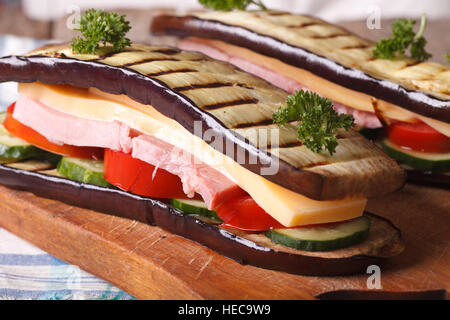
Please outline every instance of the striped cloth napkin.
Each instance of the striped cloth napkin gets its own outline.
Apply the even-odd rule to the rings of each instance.
[[[134,298],[125,292],[102,280],[56,258],[20,239],[0,227],[0,300],[15,299],[65,300],[69,299],[78,300],[129,300]]]
[[[102,300],[119,299],[127,300],[135,298],[102,280],[56,258],[20,239],[0,227],[0,299],[75,299],[79,300],[90,299],[98,299]],[[43,41],[7,35],[0,35],[0,56],[15,54],[22,54],[41,45]],[[0,112],[17,98],[17,85],[13,83],[2,83],[0,87]]]

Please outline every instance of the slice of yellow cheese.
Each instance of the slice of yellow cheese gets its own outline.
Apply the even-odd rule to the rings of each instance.
[[[237,184],[252,196],[255,201],[269,214],[282,224],[289,227],[296,226],[341,221],[357,217],[363,214],[366,204],[366,199],[362,198],[333,201],[316,201],[277,185],[243,167],[230,158],[214,149],[200,138],[192,134],[175,121],[163,115],[151,106],[141,104],[123,95],[113,95],[94,89],[73,88],[68,86],[46,85],[36,83],[28,84],[22,83],[18,85],[20,94],[39,101],[53,108],[71,115],[87,119],[107,121],[121,121],[130,127],[146,134],[152,135],[168,143],[193,154],[205,163],[212,166]]]
[[[202,45],[206,45],[212,47],[229,55],[239,57],[256,63],[263,67],[276,72],[299,83],[320,94],[342,104],[358,110],[369,112],[374,112],[374,104],[376,103],[378,109],[388,118],[406,122],[415,122],[422,121],[443,134],[450,137],[450,124],[414,113],[398,106],[383,100],[375,98],[369,95],[346,88],[316,75],[306,70],[285,63],[277,59],[266,56],[245,48],[229,44],[219,40],[206,39],[191,37],[188,41],[196,42]]]

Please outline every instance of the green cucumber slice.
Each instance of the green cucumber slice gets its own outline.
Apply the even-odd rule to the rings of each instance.
[[[110,187],[113,186],[104,179],[104,166],[103,161],[92,160],[82,159],[67,157],[63,157],[58,164],[57,169],[59,174],[72,180],[78,181],[101,186],[106,187]]]
[[[391,143],[388,139],[384,139],[381,144],[386,154],[395,159],[399,162],[410,166],[416,169],[426,171],[439,172],[450,171],[450,153],[426,153],[403,149]]]
[[[366,216],[362,216],[357,218],[341,222],[312,226],[308,226],[296,228],[280,229],[272,229],[265,232],[265,234],[274,243],[300,250],[311,251],[329,251],[347,247],[364,241],[368,236],[370,228],[370,219]]]
[[[170,203],[176,208],[180,210],[184,213],[190,215],[195,215],[205,217],[214,220],[218,222],[223,222],[217,215],[215,211],[208,209],[206,205],[203,201],[194,200],[178,199],[171,199]]]
[[[3,125],[0,125],[0,162],[7,163],[35,157],[43,155],[46,152],[12,135],[5,129]],[[6,113],[0,113],[0,123],[3,123],[6,117]]]

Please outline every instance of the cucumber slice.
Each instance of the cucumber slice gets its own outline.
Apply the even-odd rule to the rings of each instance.
[[[315,226],[308,226],[296,228],[280,229],[272,229],[265,232],[265,234],[272,242],[299,250],[312,251],[329,251],[347,247],[364,241],[368,236],[370,228],[370,219],[366,216],[362,216],[357,218],[341,222]]]
[[[215,211],[208,209],[206,205],[203,201],[194,200],[176,199],[171,199],[170,203],[176,208],[181,210],[184,213],[190,215],[196,215],[208,218],[214,220],[218,222],[223,222],[217,215]]]
[[[35,157],[40,156],[46,152],[28,143],[23,140],[13,136],[5,129],[3,125],[0,125],[0,161],[4,163],[13,162],[21,160]],[[0,113],[0,123],[3,123],[7,113]]]
[[[104,166],[103,161],[81,159],[68,157],[63,157],[58,164],[57,169],[59,174],[72,180],[78,181],[101,186],[106,187],[111,187],[112,185],[107,182],[104,178]]]
[[[437,172],[450,171],[450,153],[426,153],[403,149],[391,143],[388,139],[384,139],[381,144],[386,154],[395,159],[399,162],[410,166],[414,168],[419,170]]]
[[[60,155],[49,152],[43,150],[43,152],[42,154],[32,158],[34,159],[32,160],[36,160],[44,162],[49,163],[56,167],[62,158],[62,156]]]

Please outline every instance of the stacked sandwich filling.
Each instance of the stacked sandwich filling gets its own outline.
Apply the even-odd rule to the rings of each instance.
[[[268,10],[264,11],[196,12],[186,15],[160,15],[151,22],[151,33],[180,36],[179,48],[200,52],[217,59],[229,62],[291,93],[301,89],[310,90],[332,100],[336,112],[351,114],[363,133],[380,137],[382,132],[370,129],[385,128],[386,134],[383,141],[379,141],[386,153],[409,169],[440,175],[450,171],[450,97],[449,93],[450,79],[450,70],[448,66],[401,56],[394,60],[375,58],[373,52],[375,44],[335,25],[314,17],[286,12]]]
[[[289,65],[279,60],[262,55],[253,51],[217,40],[191,37],[179,41],[178,45],[181,49],[201,52],[213,58],[229,62],[250,73],[254,74],[291,93],[301,89],[310,90],[333,100],[333,107],[339,113],[351,114],[355,119],[355,123],[362,128],[374,129],[383,127],[380,118],[385,122],[387,136],[383,144],[384,149],[389,155],[403,163],[409,168],[438,172],[446,172],[450,170],[450,124],[417,114],[390,103],[344,87],[317,76],[303,69]]]
[[[378,128],[383,126],[378,118],[370,111],[374,109],[366,103],[362,105],[356,103],[351,106],[358,106],[358,109],[345,104],[350,100],[345,96],[345,92],[339,95],[339,91],[345,91],[348,89],[335,85],[334,93],[328,92],[333,90],[326,81],[315,76],[304,70],[290,66],[274,59],[253,52],[249,50],[232,45],[216,40],[196,38],[195,37],[180,40],[178,44],[179,49],[201,52],[215,59],[229,62],[246,71],[262,78],[270,82],[270,83],[291,93],[301,89],[313,91],[326,96],[333,95],[333,106],[337,112],[342,113],[352,114],[355,119],[355,123],[362,127],[369,128]]]
[[[10,111],[13,119],[30,128],[46,138],[50,144],[102,148],[118,154],[124,154],[152,166],[152,176],[147,185],[157,180],[159,175],[168,173],[181,179],[182,192],[186,198],[201,197],[209,209],[218,209],[221,204],[246,197],[258,206],[264,214],[271,217],[273,225],[268,225],[263,228],[278,226],[290,227],[348,220],[362,215],[366,202],[364,198],[323,201],[313,200],[277,185],[251,172],[229,158],[215,150],[198,137],[189,133],[175,121],[152,109],[144,115],[138,109],[143,106],[125,96],[107,94],[95,89],[82,89],[73,87],[33,83],[31,84],[19,84],[20,97]],[[173,195],[167,194],[162,197],[173,198],[180,194],[178,189]],[[125,185],[116,181],[108,181],[118,186]],[[125,170],[118,166],[115,170]],[[127,191],[134,192],[130,186]]]

